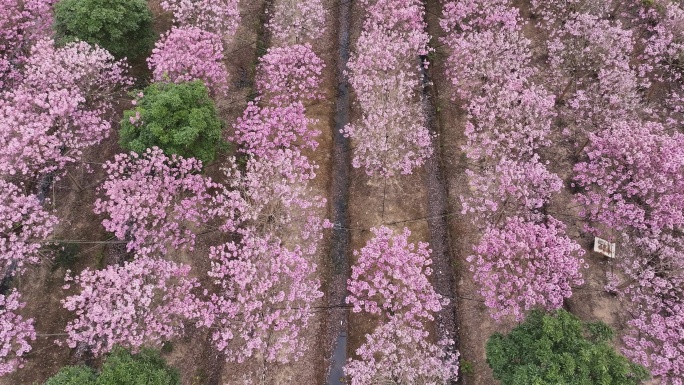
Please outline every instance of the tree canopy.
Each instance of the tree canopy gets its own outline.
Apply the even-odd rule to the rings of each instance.
[[[618,354],[610,343],[614,332],[606,325],[600,322],[594,323],[584,322],[564,310],[560,310],[550,315],[535,309],[528,316],[526,320],[506,335],[498,333],[491,336],[486,345],[487,362],[494,371],[494,377],[502,381],[502,385],[639,385],[649,377],[647,370],[641,366],[630,362],[624,357]]]

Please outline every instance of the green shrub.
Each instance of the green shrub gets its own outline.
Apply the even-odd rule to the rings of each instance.
[[[116,348],[107,357],[99,375],[89,368],[82,366],[68,366],[63,368],[54,376],[47,380],[44,385],[180,385],[180,378],[177,370],[168,366],[155,350],[143,349],[139,354],[132,354],[121,348]]]
[[[630,362],[624,357],[618,354],[609,342],[614,332],[604,323],[584,323],[568,312],[560,310],[553,315],[547,315],[540,311],[534,311],[530,313],[524,323],[520,324],[507,335],[497,333],[491,336],[486,345],[487,361],[494,373],[494,377],[502,381],[502,385],[555,385],[559,384],[572,385],[631,385],[642,384],[649,376],[647,370],[641,366]]]
[[[136,58],[146,55],[151,49],[157,36],[152,29],[152,14],[145,0],[61,0],[55,6],[55,28],[58,40],[64,42],[78,39],[93,44],[97,44],[104,48],[117,58],[125,57]]]
[[[45,385],[95,385],[97,376],[93,370],[84,366],[68,366],[63,368],[54,376],[48,379],[45,383]]]
[[[165,83],[153,83],[144,90],[144,96],[137,101],[136,109],[125,111],[120,130],[120,143],[122,147],[140,153],[153,146],[159,147],[167,154],[176,154],[186,157],[194,157],[206,164],[214,159],[218,148],[223,144],[221,140],[222,125],[213,102],[204,84],[200,80],[181,84]]]
[[[140,353],[133,355],[123,349],[116,349],[107,357],[97,381],[96,385],[180,385],[180,378],[177,370],[168,366],[155,350],[143,349]]]

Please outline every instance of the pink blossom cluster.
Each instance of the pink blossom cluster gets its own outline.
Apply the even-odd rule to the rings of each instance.
[[[213,199],[210,214],[219,219],[219,230],[236,234],[238,239],[210,248],[211,267],[210,275],[218,289],[208,302],[204,318],[213,330],[213,343],[228,361],[239,362],[256,359],[261,362],[262,372],[254,374],[264,378],[266,365],[281,364],[300,359],[308,347],[302,341],[303,332],[314,314],[311,306],[322,296],[314,262],[325,230],[331,224],[320,215],[327,201],[316,194],[311,185],[318,166],[301,151],[316,148],[319,131],[311,128],[316,122],[306,116],[305,100],[321,98],[319,90],[324,63],[313,51],[310,44],[293,44],[322,32],[311,31],[302,29],[315,25],[324,12],[318,1],[301,2],[282,2],[293,7],[277,5],[267,28],[272,29],[276,41],[291,44],[272,48],[261,58],[257,68],[256,84],[259,94],[256,100],[250,103],[235,125],[232,138],[248,158],[244,167],[238,167],[234,158],[224,170],[227,181]],[[301,11],[315,12],[311,14],[297,14]],[[297,36],[284,36],[291,33]]]
[[[23,356],[31,351],[30,341],[36,340],[36,336],[33,319],[25,319],[16,312],[24,307],[26,303],[20,302],[20,294],[14,289],[7,295],[0,294],[0,376],[10,373],[23,366]]]
[[[534,69],[530,64],[530,41],[522,36],[520,25],[521,21],[517,11],[512,8],[507,0],[488,1],[484,0],[469,0],[465,1],[447,3],[444,8],[444,14],[440,24],[447,34],[439,40],[449,48],[450,53],[446,61],[446,74],[451,81],[457,97],[461,100],[466,101],[473,97],[486,97],[491,91],[519,93],[527,87],[526,80],[535,73]],[[510,96],[504,99],[510,100]]]
[[[193,227],[199,226],[209,219],[208,203],[212,200],[209,190],[217,186],[211,179],[200,174],[202,167],[201,162],[193,158],[185,159],[176,155],[166,156],[161,149],[154,147],[140,155],[134,152],[118,154],[113,161],[109,161],[103,166],[109,176],[99,189],[104,192],[106,199],[98,198],[95,203],[95,213],[108,215],[102,223],[106,230],[112,232],[118,239],[127,241],[127,250],[142,256],[147,256],[157,252],[164,254],[171,248],[192,250],[195,242],[195,232]]]
[[[296,150],[278,150],[263,158],[251,158],[248,162],[244,171],[239,170],[236,165],[223,169],[229,181],[229,190],[225,191],[224,195],[230,194],[230,190],[240,191],[244,204],[239,210],[245,227],[257,229],[260,234],[272,234],[278,236],[287,234],[291,237],[296,235],[291,227],[295,225],[298,231],[303,232],[307,229],[303,226],[310,216],[315,216],[315,211],[325,206],[326,199],[315,195],[309,183],[315,176],[316,164],[311,164],[309,160]],[[227,201],[229,205],[234,205],[235,201]],[[303,237],[308,238],[308,233],[302,233]]]
[[[0,179],[0,278],[23,273],[27,264],[38,264],[40,260],[39,252],[42,242],[52,234],[53,229],[58,222],[57,218],[49,213],[43,208],[35,195],[26,195],[15,185]]]
[[[466,123],[465,132],[467,139],[467,143],[464,148],[468,157],[475,160],[487,158],[498,159],[504,157],[512,157],[518,159],[531,158],[539,148],[550,145],[550,136],[552,120],[555,116],[554,109],[554,97],[543,88],[532,84],[521,84],[513,82],[500,87],[492,87],[490,93],[478,95],[468,95],[470,102],[468,106],[468,113],[470,118]]]
[[[316,266],[310,262],[303,250],[297,246],[290,248],[285,247],[282,240],[268,235],[261,236],[252,231],[246,231],[239,243],[230,242],[210,250],[212,266],[209,274],[221,290],[211,296],[208,318],[214,326],[213,338],[215,346],[226,355],[227,360],[241,363],[250,358],[261,357],[267,363],[285,363],[298,360],[307,348],[300,341],[300,331],[308,326],[308,322],[313,315],[312,304],[324,294],[320,290],[320,282],[315,277]]]
[[[238,362],[258,358],[270,363],[284,363],[301,358],[307,347],[301,340],[301,329],[308,327],[308,321],[313,315],[311,306],[321,296],[320,283],[315,277],[316,266],[311,260],[315,257],[323,235],[322,231],[331,225],[318,214],[325,205],[325,199],[314,194],[308,182],[315,176],[315,165],[296,150],[281,149],[262,157],[250,157],[243,172],[235,165],[225,170],[228,182],[213,203],[223,231],[237,232],[241,239],[237,242],[232,241],[211,249],[212,268],[210,274],[219,288],[218,293],[212,296],[206,317],[212,325],[215,346],[226,354],[228,360]]]
[[[273,47],[268,49],[266,54],[259,59],[258,71],[255,79],[257,91],[272,103],[282,104],[323,98],[320,91],[321,83],[321,75],[325,65],[322,59],[317,56],[309,43],[302,45],[293,45],[281,47]]]
[[[419,70],[421,56],[427,55],[429,38],[423,18],[425,11],[422,2],[415,0],[389,0],[367,1],[363,0],[363,4],[367,13],[362,32],[355,46],[355,50],[348,63],[349,82],[354,90],[362,116],[360,120],[344,127],[344,134],[353,139],[354,151],[352,163],[355,168],[364,168],[367,174],[390,176],[396,173],[409,174],[416,168],[421,166],[432,153],[431,139],[426,123],[420,100],[421,76]]]
[[[602,19],[595,15],[586,13],[575,14],[563,24],[563,28],[554,30],[548,45],[549,63],[552,69],[550,73],[560,99],[564,99],[565,95],[572,89],[590,92],[596,89],[596,85],[615,82],[617,87],[622,81],[631,84],[635,82],[636,72],[631,68],[629,59],[633,49],[633,42],[631,30],[624,29],[620,21],[611,21]],[[571,114],[581,114],[581,111],[572,111]],[[589,127],[580,127],[585,130]]]
[[[55,48],[51,40],[41,40],[34,46],[26,64],[22,82],[12,90],[4,94],[0,101],[0,140],[4,145],[0,158],[0,175],[23,174],[27,177],[62,170],[66,164],[77,161],[85,148],[97,144],[109,135],[111,128],[110,116],[113,112],[113,100],[121,88],[130,85],[130,79],[124,75],[126,68],[125,64],[118,62],[106,51],[83,42],[70,43],[60,48]]]
[[[321,0],[283,0],[275,2],[270,19],[266,26],[274,40],[280,43],[287,44],[293,44],[312,43],[322,38],[325,31],[325,26],[327,11]]]
[[[223,62],[223,46],[220,34],[209,32],[194,26],[185,26],[183,27],[174,27],[160,38],[147,61],[153,73],[153,80],[157,82],[170,81],[176,83],[186,82],[201,79],[213,95],[225,95],[228,91],[228,72]]]
[[[430,341],[429,333],[421,328],[414,328],[398,319],[394,319],[377,327],[372,334],[366,334],[366,341],[355,352],[361,358],[357,360],[350,360],[344,368],[344,372],[351,377],[351,385],[380,384],[448,384],[457,379],[459,366],[458,360],[459,352],[453,352],[453,341],[439,341],[435,344]]]
[[[595,134],[589,133],[589,143],[584,150],[585,158],[574,167],[576,183],[584,189],[575,197],[586,209],[585,215],[591,220],[619,230],[634,229],[658,233],[667,229],[676,229],[684,227],[684,134],[677,132],[669,132],[660,123],[637,121],[617,121]]]
[[[682,333],[684,310],[682,300],[684,296],[684,261],[681,257],[684,250],[684,240],[677,234],[662,233],[658,234],[643,234],[632,236],[624,235],[620,246],[621,256],[619,262],[620,274],[609,274],[609,284],[606,289],[617,294],[634,308],[632,319],[627,322],[629,327],[623,339],[624,345],[622,352],[632,360],[649,368],[654,376],[660,376],[663,380],[663,384],[682,385],[684,376],[684,337]]]
[[[239,0],[163,0],[160,4],[163,9],[173,13],[175,24],[181,27],[196,27],[208,32],[218,35],[220,39],[231,40],[236,31],[240,21],[239,4]]]
[[[585,262],[580,258],[585,251],[575,242],[565,235],[565,225],[550,217],[546,223],[535,223],[519,217],[509,217],[501,229],[494,225],[488,227],[480,241],[474,248],[476,254],[467,257],[476,282],[480,285],[478,290],[485,300],[485,305],[492,310],[492,317],[496,320],[511,314],[518,321],[524,320],[527,311],[539,307],[549,310],[560,308],[564,299],[572,295],[572,285],[580,285],[584,283],[580,270]]]
[[[562,187],[562,182],[556,174],[550,172],[536,154],[529,160],[523,161],[504,157],[500,158],[497,163],[477,171],[466,169],[471,195],[461,197],[462,213],[468,213],[487,223],[499,221],[502,216],[518,216],[537,221],[543,220],[542,209],[549,201],[553,193],[560,191]]]
[[[445,4],[442,11],[443,15],[440,25],[444,30],[446,34],[444,38],[449,40],[453,39],[454,33],[463,32],[469,32],[477,30],[485,31],[490,28],[508,30],[515,29],[520,20],[519,11],[512,7],[508,0],[463,0],[455,2],[449,2]],[[454,44],[450,41],[449,45]]]
[[[190,266],[177,264],[163,259],[172,249],[193,250],[197,229],[220,213],[217,202],[226,206],[215,193],[221,187],[208,177],[201,175],[202,163],[194,158],[185,159],[176,155],[166,156],[160,148],[152,147],[143,153],[117,154],[113,160],[105,163],[107,178],[100,188],[105,197],[96,199],[94,212],[106,215],[102,225],[120,239],[126,242],[127,250],[134,253],[134,259],[119,265],[111,265],[102,270],[86,270],[76,277],[67,274],[65,289],[69,289],[71,280],[81,287],[80,293],[72,295],[63,301],[64,308],[76,313],[77,318],[69,322],[66,328],[68,346],[86,345],[96,356],[107,353],[117,344],[136,350],[142,346],[160,347],[163,342],[181,335],[185,324],[192,321],[199,327],[208,327],[206,302],[194,292],[200,286],[197,280],[189,277]],[[241,202],[238,196],[223,197]]]
[[[404,321],[412,325],[421,325],[423,320],[433,320],[432,314],[440,310],[448,301],[435,292],[428,278],[432,273],[429,247],[427,243],[419,242],[417,246],[407,241],[411,233],[406,227],[402,234],[396,235],[391,229],[384,227],[370,229],[375,236],[359,251],[354,251],[356,262],[352,267],[352,273],[348,283],[347,303],[353,305],[353,312],[364,312],[383,316],[387,314],[403,317]]]
[[[52,12],[53,0],[2,0],[0,7],[0,90],[8,90],[21,81],[23,67],[30,53],[32,46],[39,40],[50,36],[53,19]]]
[[[564,300],[572,294],[572,285],[583,283],[580,270],[583,266],[581,247],[565,235],[566,226],[544,212],[553,194],[561,190],[562,182],[559,176],[549,171],[539,151],[551,143],[552,126],[556,117],[555,104],[556,98],[543,87],[533,82],[539,70],[531,64],[530,41],[523,37],[522,24],[518,9],[508,0],[468,0],[445,4],[441,26],[448,33],[441,41],[451,50],[447,62],[447,73],[454,88],[454,100],[463,103],[468,115],[465,132],[467,141],[463,148],[473,163],[466,171],[471,194],[461,197],[462,213],[473,214],[485,231],[479,243],[473,249],[476,254],[468,257],[470,268],[494,320],[511,315],[520,321],[532,307],[559,308]]]
[[[66,327],[68,347],[74,348],[80,343],[86,344],[97,357],[108,352],[117,344],[135,351],[141,347],[160,347],[162,343],[182,334],[184,329],[184,323],[189,320],[199,320],[202,306],[193,292],[199,285],[196,279],[187,277],[191,267],[164,260],[141,256],[120,266],[114,265],[101,270],[86,269],[74,278],[67,272],[65,290],[69,289],[72,283],[80,286],[82,292],[68,297],[61,302],[66,309],[75,313],[77,318],[68,322]]]
[[[580,0],[531,0],[532,11],[537,15],[541,17],[544,27],[548,29],[557,28],[576,16],[582,14],[589,14],[594,15],[603,19],[609,17],[611,12],[616,8],[615,4],[621,1],[613,1],[591,2]]]
[[[264,158],[272,156],[281,149],[316,149],[318,145],[316,138],[321,132],[310,128],[316,121],[307,117],[305,107],[299,100],[288,104],[280,104],[260,106],[259,101],[249,103],[242,116],[237,121],[232,139],[241,145],[241,149],[245,152],[255,156]]]
[[[613,11],[601,6],[594,7],[583,4],[576,4],[582,11],[566,13],[561,24],[541,22],[541,27],[547,29],[550,35],[546,47],[549,59],[550,69],[544,74],[557,96],[559,121],[566,123],[561,131],[571,142],[575,142],[579,146],[586,137],[587,132],[596,132],[615,120],[638,119],[649,113],[641,101],[642,95],[641,90],[650,86],[650,81],[638,76],[638,72],[630,62],[635,51],[634,33],[625,27],[621,21],[609,16]],[[546,5],[539,2],[538,6],[542,10]]]
[[[648,37],[644,42],[645,46],[640,59],[639,73],[653,83],[652,87],[661,97],[657,99],[657,105],[661,107],[659,112],[665,117],[665,122],[676,127],[681,125],[684,120],[684,88],[681,84],[684,80],[684,72],[681,65],[684,60],[684,10],[680,4],[674,1],[666,0],[654,0],[651,8],[641,9],[640,20]],[[649,95],[655,94],[652,91]]]
[[[429,280],[432,273],[430,255],[427,243],[409,243],[408,239],[411,233],[406,227],[400,235],[385,226],[371,229],[374,236],[360,251],[353,251],[357,261],[352,267],[352,274],[347,285],[349,293],[345,301],[353,306],[353,312],[365,312],[379,317],[380,323],[372,334],[366,334],[366,342],[359,347],[356,352],[360,359],[350,359],[344,369],[346,374],[351,376],[352,384],[369,384],[392,380],[396,383],[434,383],[446,384],[458,377],[458,353],[451,352],[453,341],[441,341],[437,344],[430,343],[427,322],[435,319],[433,315],[450,301],[436,293]]]

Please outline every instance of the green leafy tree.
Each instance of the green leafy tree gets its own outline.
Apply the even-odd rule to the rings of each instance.
[[[140,57],[148,53],[157,37],[152,28],[152,14],[145,0],[61,0],[54,6],[55,14],[55,28],[58,40],[63,41],[81,40],[101,46],[118,58],[124,57],[135,58]]]
[[[68,366],[63,368],[54,376],[47,380],[44,385],[180,385],[180,378],[177,370],[167,365],[156,350],[144,349],[135,355],[121,348],[115,348],[103,364],[101,373],[97,374],[91,369],[83,366]]]
[[[45,383],[45,385],[95,385],[97,376],[95,372],[90,368],[83,366],[68,366],[62,368],[56,375],[48,379]]]
[[[507,336],[497,333],[491,336],[486,345],[487,361],[494,373],[494,377],[502,381],[502,385],[638,385],[650,377],[645,367],[630,362],[624,357],[618,354],[610,343],[614,332],[604,323],[586,323],[564,310],[559,310],[551,316],[536,309],[530,313],[524,322],[515,328]]]
[[[223,144],[221,139],[222,125],[213,102],[204,84],[200,80],[178,84],[170,83],[153,83],[143,91],[135,102],[136,108],[125,112],[120,131],[120,144],[125,148],[140,153],[154,146],[161,148],[167,154],[177,154],[186,158],[194,157],[206,164],[215,158],[217,148]]]

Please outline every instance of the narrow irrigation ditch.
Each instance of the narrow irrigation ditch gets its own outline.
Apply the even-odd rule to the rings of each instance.
[[[332,260],[332,273],[328,296],[330,310],[326,336],[330,336],[330,341],[326,341],[327,354],[330,358],[326,384],[331,385],[343,385],[343,373],[342,369],[347,359],[347,316],[346,309],[342,306],[346,296],[346,283],[349,266],[349,249],[350,241],[348,207],[351,159],[350,148],[350,140],[343,135],[341,130],[349,123],[350,105],[349,85],[345,73],[346,68],[350,55],[350,44],[351,0],[340,0],[337,6],[337,19],[338,53],[336,63],[337,90],[336,95],[336,107],[333,130],[332,178],[331,189],[331,218],[334,226],[332,230],[330,253]]]
[[[433,154],[426,161],[425,166],[424,183],[427,190],[427,220],[432,251],[433,285],[437,293],[450,299],[449,304],[436,314],[436,336],[438,340],[450,339],[454,341],[453,349],[459,352],[460,344],[458,321],[458,300],[454,290],[456,286],[453,266],[454,256],[452,251],[448,220],[450,213],[447,189],[442,163],[440,127],[435,102],[438,97],[429,69],[425,66],[425,58],[420,57],[420,64],[421,75],[423,84],[422,95],[423,108],[427,126],[432,136]],[[425,21],[429,26],[430,20],[427,16],[430,9],[429,1],[424,1],[425,11]],[[465,384],[464,376],[460,376],[456,384]]]
[[[449,213],[447,191],[441,163],[441,155],[439,143],[439,125],[437,121],[436,108],[432,102],[435,93],[429,73],[421,59],[421,73],[423,80],[423,107],[428,128],[433,137],[433,154],[426,161],[425,165],[424,182],[427,192],[427,222],[429,231],[433,274],[432,282],[436,292],[441,295],[450,299],[449,304],[441,309],[436,315],[436,331],[438,340],[450,339],[454,341],[454,350],[459,351],[459,341],[457,317],[458,300],[454,294],[455,281],[453,267],[453,256],[447,220]],[[457,383],[463,384],[462,375]]]

